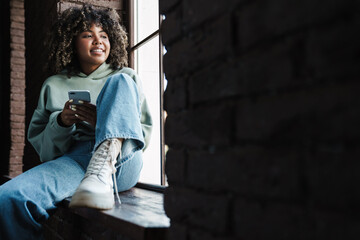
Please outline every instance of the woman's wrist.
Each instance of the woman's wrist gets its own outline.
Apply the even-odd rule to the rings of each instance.
[[[67,125],[65,124],[64,124],[61,118],[61,114],[62,113],[58,114],[57,118],[57,122],[59,126],[64,127],[71,127]]]

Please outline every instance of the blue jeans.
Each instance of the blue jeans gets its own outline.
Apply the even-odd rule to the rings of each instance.
[[[141,109],[136,84],[129,76],[122,74],[115,74],[108,79],[97,99],[97,122],[95,132],[95,140],[89,141],[76,141],[66,154],[54,160],[43,163],[29,170],[0,186],[0,239],[8,240],[17,239],[42,239],[42,223],[49,218],[50,214],[63,199],[73,194],[83,178],[94,150],[101,142],[109,138],[124,138],[121,159],[118,159],[117,168],[117,182],[119,191],[124,191],[134,186],[138,181],[142,165],[142,151],[144,144],[140,121]]]

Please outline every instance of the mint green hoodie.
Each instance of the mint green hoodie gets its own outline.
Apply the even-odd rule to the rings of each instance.
[[[29,126],[28,135],[28,139],[39,155],[42,162],[52,160],[64,154],[70,147],[73,141],[80,140],[80,141],[93,140],[95,137],[95,132],[93,127],[85,123],[74,124],[69,127],[63,127],[58,124],[57,117],[61,112],[65,103],[68,99],[68,90],[90,90],[91,102],[95,104],[98,96],[108,77],[116,73],[123,73],[127,74],[136,82],[140,94],[141,110],[142,110],[141,121],[146,147],[149,142],[152,128],[152,121],[144,94],[143,95],[141,82],[133,69],[129,68],[123,68],[119,70],[113,70],[108,64],[104,63],[97,69],[89,75],[81,73],[69,78],[65,72],[49,77],[43,84],[40,94],[38,105],[33,115]]]

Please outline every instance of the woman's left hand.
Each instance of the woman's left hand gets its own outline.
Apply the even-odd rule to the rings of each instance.
[[[83,121],[85,121],[92,125],[95,129],[97,116],[96,109],[96,105],[93,104],[89,102],[82,102],[84,103],[76,104],[77,105],[73,104],[71,105],[71,109],[75,111],[75,116],[79,119]]]

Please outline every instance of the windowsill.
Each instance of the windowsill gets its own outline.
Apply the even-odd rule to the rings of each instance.
[[[121,205],[110,210],[102,211],[86,208],[81,208],[69,209],[69,211],[86,219],[89,221],[96,221],[112,229],[112,231],[118,233],[131,239],[165,239],[166,230],[170,225],[170,220],[165,214],[163,207],[163,194],[158,192],[143,189],[135,187],[127,191],[120,193]],[[71,198],[67,198],[62,203],[62,207],[67,208]]]

